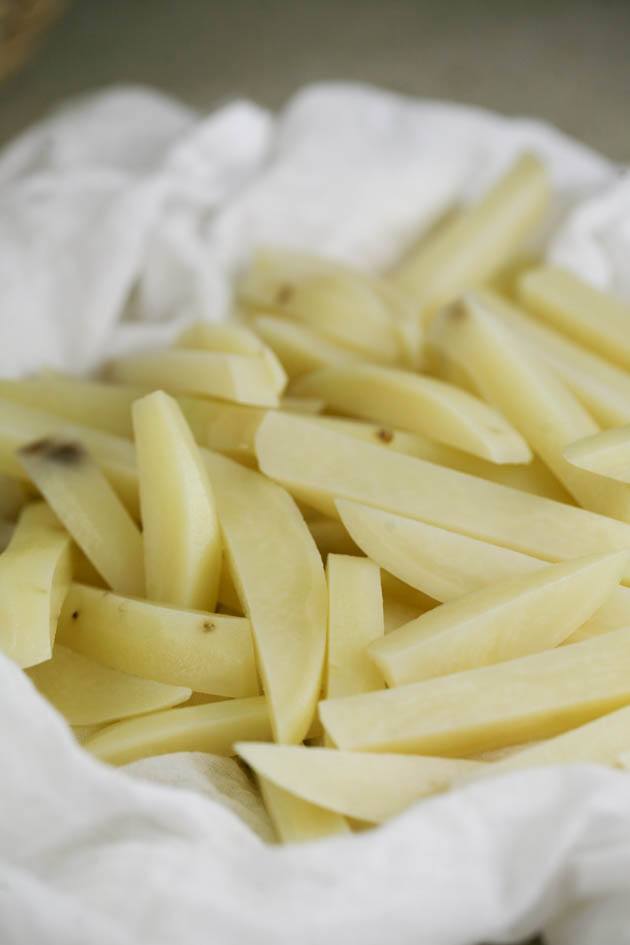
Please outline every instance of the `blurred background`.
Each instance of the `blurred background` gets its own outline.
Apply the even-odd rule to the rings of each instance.
[[[630,0],[295,0],[72,0],[0,0],[0,142],[4,142],[65,97],[113,83],[142,83],[156,86],[205,111],[237,94],[273,107],[280,106],[298,86],[310,81],[335,78],[363,80],[409,94],[478,104],[509,114],[540,116],[619,161],[630,161],[627,113],[630,90]]]

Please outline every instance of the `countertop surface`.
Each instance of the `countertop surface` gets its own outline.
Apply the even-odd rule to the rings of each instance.
[[[410,94],[474,103],[507,113],[541,116],[616,159],[630,161],[630,137],[627,119],[630,90],[630,0],[374,0],[81,0],[75,0],[21,72],[0,85],[0,141],[4,141],[66,97],[119,81],[155,85],[205,110],[238,94],[276,108],[299,86],[310,81],[335,78],[367,81]]]

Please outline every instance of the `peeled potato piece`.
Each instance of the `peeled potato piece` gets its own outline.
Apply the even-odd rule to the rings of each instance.
[[[241,403],[265,406],[278,406],[278,395],[271,383],[268,368],[261,358],[243,355],[220,353],[206,350],[172,349],[163,351],[132,355],[117,359],[110,365],[110,373],[114,380],[149,388],[160,388],[176,394],[180,393],[212,397]]]
[[[541,571],[547,564],[542,560],[496,545],[357,503],[339,499],[337,506],[344,524],[364,553],[388,572],[420,591],[439,601],[454,600],[495,583]],[[571,642],[630,625],[630,588],[616,587],[598,610],[577,630],[566,639]]]
[[[19,458],[31,481],[38,487],[57,516],[104,580],[117,592],[141,596],[144,592],[143,538],[137,526],[98,466],[80,443],[69,439],[49,437],[28,444],[19,451]]]
[[[528,768],[559,764],[601,764],[613,766],[617,763],[620,754],[630,749],[630,707],[626,706],[555,737],[529,747],[516,751],[503,760],[492,763],[472,773],[472,780],[478,777],[495,776]],[[467,781],[469,776],[465,775]]]
[[[230,570],[240,599],[251,622],[263,686],[267,697],[276,741],[299,742],[305,737],[314,715],[321,685],[326,637],[326,583],[321,559],[302,516],[290,496],[281,488],[257,473],[246,469],[215,453],[204,451],[204,459],[215,493]]]
[[[257,453],[262,471],[285,486],[297,498],[331,517],[337,515],[335,499],[346,498],[432,524],[551,561],[608,551],[630,549],[630,528],[627,524],[596,514],[512,489],[411,457],[393,453],[318,426],[311,421],[285,414],[274,413],[267,416],[259,428],[256,441]]]
[[[31,680],[39,691],[66,719],[72,726],[97,725],[170,707],[187,700],[191,694],[191,689],[168,685],[113,670],[60,645],[56,645],[52,659],[28,670]]]
[[[533,457],[526,442],[497,411],[470,394],[444,382],[407,371],[371,365],[351,365],[322,369],[302,377],[291,388],[297,395],[321,397],[330,408],[420,434],[495,463],[526,463]]]
[[[604,602],[618,583],[628,561],[628,553],[623,552],[588,557],[549,566],[540,571],[497,583],[435,608],[370,645],[369,652],[390,687],[502,662],[557,646],[586,621]]]
[[[270,740],[271,728],[266,702],[262,696],[244,699],[233,699],[199,705],[184,706],[123,721],[107,727],[88,740],[85,745],[87,750],[101,760],[117,765],[123,765],[146,757],[184,751],[196,751],[219,755],[233,755],[235,743],[244,740]]]
[[[259,690],[250,622],[242,618],[179,609],[119,595],[74,583],[66,598],[59,622],[58,640],[71,649],[114,669],[173,685],[185,686],[197,692],[229,697],[243,697],[257,695]]]
[[[27,490],[24,484],[18,480],[4,475],[0,475],[0,518],[10,520],[14,520],[26,503],[28,499],[28,495]]]
[[[261,314],[254,317],[252,323],[257,333],[276,354],[291,379],[318,368],[361,360],[361,354],[344,348],[321,336],[307,327],[281,318]]]
[[[624,483],[630,484],[630,426],[625,426],[618,429],[608,430],[571,443],[564,449],[564,458],[573,465],[601,476]]]
[[[246,743],[237,743],[236,753],[251,766],[261,779],[308,802],[346,816],[372,823],[380,823],[402,812],[422,797],[444,790],[461,777],[485,770],[488,766],[474,761],[386,754],[367,754],[326,749]]]
[[[518,290],[519,301],[542,319],[581,344],[626,369],[630,369],[630,335],[628,331],[630,320],[630,307],[614,298],[610,293],[598,290],[569,271],[560,268],[544,266],[526,273],[519,279]]]
[[[384,636],[383,602],[379,567],[365,558],[334,554],[327,557],[328,605],[328,633],[327,666],[325,691],[328,698],[370,691],[382,688],[382,676],[365,651],[369,644]]]
[[[185,608],[212,611],[216,604],[222,561],[222,542],[213,489],[200,451],[177,403],[159,390],[134,403],[133,417],[139,477],[146,577],[146,595],[149,599]]]
[[[630,677],[627,668],[630,657],[630,629],[624,628],[584,642],[554,649],[498,664],[382,691],[320,702],[320,717],[326,730],[341,750],[413,753],[453,756],[471,755],[509,745],[553,736],[630,703]]]
[[[276,354],[256,336],[256,334],[244,326],[236,324],[212,324],[205,322],[199,322],[186,329],[179,337],[176,344],[178,348],[203,350],[252,356],[260,358],[267,367],[270,383],[277,394],[281,394],[287,384],[287,376]]]
[[[335,835],[350,834],[350,827],[342,816],[308,802],[297,796],[286,791],[261,776],[258,781],[264,803],[280,841],[285,844],[307,842]]]
[[[72,422],[123,437],[130,438],[132,434],[131,407],[133,400],[143,395],[141,389],[126,387],[48,372],[35,377],[17,380],[0,380],[0,397],[63,417]]]
[[[504,323],[526,343],[533,356],[547,362],[554,372],[572,392],[600,425],[607,428],[630,423],[630,376],[626,372],[527,314],[495,293],[484,290],[477,294]]]
[[[43,502],[26,506],[22,511],[8,546],[0,556],[0,650],[22,667],[30,667],[50,659],[59,615],[71,578],[70,538]]]
[[[394,274],[394,281],[417,299],[423,318],[429,317],[436,309],[457,297],[462,290],[484,283],[497,273],[541,223],[549,202],[549,181],[543,164],[535,155],[526,154],[519,158],[478,203],[464,210],[423,246],[409,256]]]

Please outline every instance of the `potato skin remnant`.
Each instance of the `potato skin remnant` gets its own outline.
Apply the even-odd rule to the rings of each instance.
[[[19,451],[26,455],[35,455],[40,454],[43,459],[65,465],[78,465],[83,459],[85,455],[85,451],[79,443],[58,441],[48,438],[43,438],[27,445]]]

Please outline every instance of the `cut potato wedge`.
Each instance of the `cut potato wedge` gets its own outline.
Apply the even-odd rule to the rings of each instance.
[[[280,841],[286,844],[308,842],[336,835],[349,835],[351,831],[347,822],[342,816],[308,802],[301,798],[284,790],[261,776],[258,781],[264,803]]]
[[[381,566],[383,579],[390,574],[428,596],[426,605],[410,601],[409,606],[418,608],[408,619],[414,618],[432,608],[429,598],[441,601],[451,601],[498,582],[522,575],[529,575],[546,567],[546,562],[531,556],[354,502],[338,500],[337,506],[343,522],[364,553]],[[598,610],[577,630],[564,642],[574,642],[630,625],[630,588],[617,587]]]
[[[270,740],[271,727],[265,699],[261,696],[245,699],[233,699],[200,705],[184,706],[123,721],[107,727],[86,741],[85,748],[99,759],[115,765],[122,765],[147,757],[184,751],[196,751],[219,755],[233,755],[235,743],[244,740]]]
[[[0,397],[33,408],[57,415],[78,424],[127,438],[132,436],[131,409],[132,401],[143,394],[142,390],[48,372],[35,377],[17,380],[0,380]]]
[[[290,396],[283,396],[280,405],[280,409],[290,412],[309,415],[317,415],[321,414],[325,407],[324,401],[318,398],[313,398]]]
[[[110,366],[110,374],[114,380],[147,388],[161,388],[171,393],[213,397],[239,403],[267,406],[278,406],[279,400],[278,395],[271,383],[268,368],[261,358],[235,354],[226,354],[202,350],[177,349],[129,356],[115,360]]]
[[[245,697],[259,694],[259,689],[250,624],[246,619],[196,611],[179,610],[172,607],[126,597],[78,584],[73,584],[66,598],[59,622],[58,639],[65,646],[113,669],[177,686],[184,686],[198,692],[227,697]]]
[[[578,644],[558,648],[498,664],[378,692],[320,702],[320,716],[326,730],[341,750],[464,756],[555,735],[630,703],[630,678],[627,667],[630,656],[630,629],[624,628]]]
[[[621,753],[630,750],[630,707],[626,706],[555,737],[517,751],[500,761],[495,762],[469,774],[465,772],[464,779],[475,779],[479,777],[495,776],[529,768],[560,764],[601,764],[615,766]]]
[[[436,235],[409,257],[394,274],[394,281],[417,299],[422,316],[428,317],[438,308],[456,298],[461,291],[484,283],[496,274],[534,232],[542,221],[549,202],[549,183],[543,163],[533,155],[524,155],[516,161],[503,177],[494,185],[478,203],[460,213]]]
[[[328,633],[327,666],[325,689],[326,697],[330,698],[381,689],[383,685],[382,676],[368,656],[366,650],[369,645],[383,637],[384,631],[383,602],[379,567],[368,559],[344,555],[332,554],[327,558],[328,607]]]
[[[422,797],[447,789],[455,781],[489,767],[473,761],[402,755],[357,753],[325,749],[245,743],[237,743],[236,752],[263,780],[310,803],[342,815],[373,823],[380,823],[401,813]]]
[[[135,462],[135,452],[133,446],[128,440],[86,427],[68,423],[64,418],[19,404],[0,399],[0,472],[22,480],[26,478],[25,472],[16,455],[19,449],[36,440],[60,434],[65,438],[78,441],[83,445],[98,464],[131,514],[135,516],[139,515],[137,473]]]
[[[332,365],[355,362],[362,359],[360,354],[338,345],[305,326],[266,314],[253,316],[252,323],[257,333],[276,354],[290,378],[294,378],[315,369]]]
[[[431,343],[439,347],[442,353],[466,367],[484,397],[501,409],[580,504],[593,511],[630,522],[630,488],[625,484],[613,484],[567,463],[562,451],[569,443],[597,432],[598,426],[577,400],[546,366],[535,362],[526,346],[502,324],[489,308],[471,293],[466,300],[441,313],[433,322],[430,332]]]
[[[618,583],[628,563],[628,552],[616,552],[547,566],[543,570],[497,583],[436,608],[369,645],[369,654],[391,687],[510,660],[559,645],[587,620],[606,600]]]
[[[198,322],[187,329],[180,335],[176,343],[177,348],[202,350],[251,356],[260,358],[267,367],[270,384],[277,394],[281,394],[287,384],[287,375],[274,351],[260,340],[255,333],[246,327],[238,324],[211,324],[207,322]]]
[[[168,685],[119,672],[91,660],[61,645],[56,645],[52,659],[28,670],[28,674],[39,692],[64,716],[68,723],[74,726],[97,725],[170,707],[187,700],[191,694],[191,689]]]
[[[506,325],[527,344],[532,354],[548,363],[557,375],[600,425],[607,428],[630,423],[630,376],[623,370],[574,342],[543,323],[529,316],[525,312],[494,293],[484,290],[478,295]]]
[[[570,463],[580,468],[604,477],[612,479],[623,483],[630,484],[630,425],[619,428],[605,431],[569,444],[564,451],[564,458]]]
[[[50,660],[57,627],[57,622],[71,578],[70,538],[43,502],[26,505],[22,511],[7,548],[0,556],[0,650],[22,667],[26,668]]]
[[[157,391],[133,403],[133,416],[140,490],[140,500],[143,529],[147,598],[185,608],[212,611],[216,605],[222,562],[222,543],[214,496],[209,476],[198,447],[177,403],[162,391]]]
[[[299,742],[303,740],[314,716],[321,686],[326,640],[326,585],[322,562],[314,542],[296,505],[285,491],[259,474],[243,468],[218,454],[204,451],[204,458],[216,497],[230,570],[240,599],[251,622],[264,691],[267,695],[276,741]]]
[[[628,331],[630,320],[630,307],[617,300],[609,293],[598,290],[569,271],[560,268],[544,266],[524,274],[518,282],[518,299],[531,311],[543,320],[581,344],[625,369],[630,369],[630,335]]]
[[[351,365],[322,369],[305,376],[293,383],[292,392],[299,395],[321,397],[329,407],[351,415],[362,417],[423,435],[494,463],[528,463],[533,456],[525,440],[491,407],[464,391],[444,382],[407,371],[371,365]]]
[[[350,499],[513,549],[550,561],[558,561],[585,555],[630,548],[630,526],[606,517],[512,489],[414,458],[394,453],[323,428],[309,420],[286,414],[274,413],[267,416],[259,428],[256,441],[257,453],[262,471],[285,486],[296,497],[331,517],[337,515],[335,499]]]
[[[45,497],[55,514],[99,573],[111,588],[121,593],[141,596],[145,589],[143,551],[143,539],[139,529],[101,470],[80,442],[69,439],[48,437],[28,444],[19,450],[19,459],[29,478]]]

